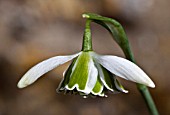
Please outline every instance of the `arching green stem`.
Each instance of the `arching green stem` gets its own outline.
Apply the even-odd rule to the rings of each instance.
[[[135,59],[134,58],[133,53],[130,48],[130,43],[129,45],[128,39],[125,32],[123,28],[120,23],[115,20],[110,18],[109,18],[101,16],[96,14],[90,13],[85,13],[81,16],[83,16],[83,18],[90,19],[94,22],[98,24],[99,24],[107,29],[111,34],[113,38],[121,48],[123,51],[127,59],[135,63]],[[152,98],[148,89],[145,85],[139,84],[137,84],[137,87],[138,89],[141,93],[147,105],[150,112],[150,114],[155,115],[159,115],[159,114]]]
[[[82,51],[92,51],[92,42],[91,33],[90,26],[91,20],[87,19],[86,22],[84,34],[83,38]]]

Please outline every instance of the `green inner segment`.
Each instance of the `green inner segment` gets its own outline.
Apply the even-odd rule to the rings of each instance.
[[[67,70],[64,76],[64,79],[61,84],[59,89],[61,89],[65,88],[65,86],[69,83],[71,72],[72,74],[72,69],[77,59],[78,58],[75,58]]]
[[[112,83],[113,85],[112,76],[110,76],[110,72],[106,70],[106,69],[101,66],[104,76],[105,83],[106,83],[109,88],[113,89],[113,86]]]
[[[88,66],[91,58],[89,54],[89,52],[82,52],[82,53],[78,58],[74,66],[76,66],[75,69],[72,74],[70,78],[70,80],[68,84],[68,87],[71,88],[76,84],[78,84],[80,90],[84,90],[86,86],[88,78],[89,70],[88,71],[89,67]]]
[[[122,86],[118,80],[117,80],[115,75],[114,75],[104,68],[102,66],[102,70],[104,75],[104,79],[106,83],[109,88],[113,89],[113,91],[116,91],[121,92],[119,91],[123,92],[121,91],[124,90],[123,86]],[[117,83],[117,87],[116,85]],[[116,84],[115,85],[115,83],[116,83]],[[119,88],[118,89],[118,87],[119,87]],[[121,89],[122,89],[122,90],[121,90]]]
[[[92,91],[95,93],[99,93],[103,88],[103,85],[99,77],[99,75],[96,83]],[[102,92],[101,91],[101,93],[102,93]]]
[[[115,81],[119,88],[120,88],[119,91],[124,91],[122,90],[126,91],[128,90],[125,90],[125,89],[117,79],[115,77]],[[117,87],[117,89],[118,89],[118,88]]]

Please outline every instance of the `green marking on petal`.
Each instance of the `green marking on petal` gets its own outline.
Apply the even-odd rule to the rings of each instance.
[[[77,59],[76,57],[72,62],[68,69],[66,71],[63,79],[60,84],[58,88],[58,90],[64,90],[66,85],[69,83],[71,72],[72,74],[72,69]]]
[[[104,81],[105,83],[103,84],[108,85],[105,87],[110,87],[108,88],[113,89],[112,78],[111,76],[110,78],[110,72],[106,70],[106,69],[101,66],[103,74],[104,74]]]
[[[92,91],[92,93],[99,94],[101,94],[103,90],[103,85],[99,77],[98,77],[97,81]]]
[[[124,88],[121,84],[116,78],[115,75],[114,75],[103,67],[101,66],[103,74],[104,74],[104,81],[102,81],[105,86],[105,87],[114,92],[117,91],[118,92],[122,92],[127,93],[128,91],[124,89]]]
[[[128,91],[124,89],[124,88],[121,84],[116,78],[116,76],[111,73],[109,73],[110,75],[111,80],[112,78],[112,87],[114,91],[121,92],[128,93]]]
[[[109,74],[109,71],[108,71],[97,62],[96,62],[94,58],[95,64],[97,68],[99,73],[99,77],[102,82],[106,88],[112,91],[113,91],[112,84],[112,80]]]
[[[77,83],[79,89],[82,90],[84,90],[85,89],[88,78],[88,74],[89,72],[88,68],[90,67],[88,67],[91,57],[89,52],[82,52],[82,53],[78,58],[73,68],[72,67],[73,71],[72,69],[73,73],[71,75],[70,80],[68,84],[68,88],[72,89],[73,88],[76,86]]]
[[[118,90],[125,93],[128,93],[127,89],[126,91],[125,89],[117,79],[115,77],[115,85]]]

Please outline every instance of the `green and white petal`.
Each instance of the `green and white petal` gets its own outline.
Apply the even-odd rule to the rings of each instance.
[[[60,83],[57,89],[58,93],[59,92],[63,90],[65,90],[65,86],[69,83],[70,77],[71,74],[73,69],[71,68],[73,68],[75,63],[77,59],[76,57],[66,71],[63,72],[63,75],[64,77]]]
[[[89,94],[91,92],[95,85],[97,80],[98,72],[96,68],[89,52],[82,52],[82,54],[78,57],[76,62],[75,63],[73,69],[72,67],[72,71],[68,85],[66,85],[66,89],[71,90],[73,90],[75,88],[79,91],[85,93],[85,94]]]
[[[128,93],[128,91],[124,89],[124,88],[118,80],[117,80],[115,76],[113,76],[114,84],[116,89],[121,92]]]
[[[96,83],[94,87],[91,92],[92,92],[93,95],[103,96],[101,97],[105,96],[103,92],[103,88],[104,88],[103,84],[99,77],[99,76],[98,74],[98,78]]]
[[[110,77],[109,74],[106,69],[102,67],[99,63],[95,62],[95,64],[99,72],[99,76],[101,80],[105,87],[111,91],[115,91],[113,90],[112,81]]]
[[[67,62],[71,60],[81,54],[81,52],[73,55],[63,56],[57,56],[53,57],[41,62],[33,67],[22,77],[20,81],[19,81],[17,86],[20,88],[23,88],[33,83],[34,82],[40,77],[44,74],[58,66]]]
[[[155,88],[155,85],[151,79],[146,75],[146,73],[135,64],[123,58],[121,58],[116,56],[112,56],[106,55],[108,56],[102,56],[95,54],[94,55],[94,56],[97,62],[99,63],[108,70],[117,76],[121,77],[125,79],[130,80],[134,82],[146,85],[153,88],[154,86]]]
[[[100,64],[96,62],[97,63],[95,63],[99,72],[100,78],[104,85],[107,89],[113,92],[122,92],[126,93],[129,91],[126,91],[123,87],[118,81],[116,78],[116,76],[111,73],[100,65]]]

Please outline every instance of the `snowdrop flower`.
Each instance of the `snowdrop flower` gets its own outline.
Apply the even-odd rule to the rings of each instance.
[[[64,73],[64,76],[58,88],[58,92],[63,91],[67,93],[69,92],[74,93],[78,93],[85,96],[90,95],[97,96],[101,96],[103,97],[107,91],[108,90],[112,92],[122,92],[127,93],[127,92],[116,78],[117,76],[122,78],[128,80],[148,86],[153,88],[155,86],[151,79],[146,75],[146,73],[135,64],[123,58],[115,56],[107,55],[100,55],[96,53],[92,50],[91,36],[90,29],[90,22],[87,21],[86,26],[83,43],[83,47],[81,52],[72,55],[62,56],[58,56],[50,58],[42,62],[41,62],[30,69],[22,78],[19,82],[18,85],[19,88],[23,88],[33,83],[39,78],[46,73],[62,64],[63,64],[71,60],[73,60],[71,64],[68,68]]]

